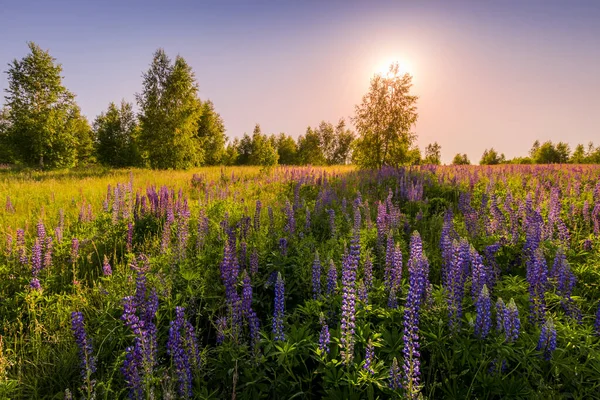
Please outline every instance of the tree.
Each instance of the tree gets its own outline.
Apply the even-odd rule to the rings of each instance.
[[[298,138],[298,159],[300,164],[307,165],[322,165],[326,164],[326,160],[322,150],[319,134],[310,127],[308,127],[305,135]]]
[[[482,165],[495,165],[500,164],[505,162],[505,158],[504,154],[498,154],[494,148],[489,149],[491,150],[485,150],[483,154],[479,164]]]
[[[100,163],[116,167],[137,166],[141,164],[141,156],[139,152],[138,145],[139,127],[133,109],[133,105],[123,100],[118,108],[112,101],[109,105],[107,111],[100,114],[95,120],[93,125],[95,137],[97,157]]]
[[[354,159],[362,168],[379,168],[385,165],[395,166],[408,163],[414,155],[410,153],[417,135],[411,130],[418,118],[416,104],[418,97],[410,94],[412,77],[408,74],[400,75],[398,64],[391,64],[389,72],[386,76],[379,74],[375,75],[371,80],[369,92],[362,98],[362,103],[356,106],[355,113],[353,120],[359,135],[354,150]]]
[[[72,167],[79,161],[90,157],[91,141],[91,131],[74,100],[74,95],[62,85],[62,67],[51,55],[33,42],[28,42],[30,53],[20,60],[14,60],[7,71],[8,83],[4,115],[7,119],[5,139],[11,149],[11,153],[16,160],[26,165],[47,168]]]
[[[242,138],[239,142],[236,138],[236,148],[238,155],[236,159],[237,165],[250,165],[250,158],[252,151],[252,138],[247,134],[245,132]]]
[[[272,145],[266,135],[262,134],[259,124],[256,124],[253,132],[251,148],[251,152],[248,160],[250,165],[270,166],[277,165],[279,156],[276,150]]]
[[[197,96],[198,88],[192,69],[183,58],[178,55],[173,65],[162,48],[155,52],[150,68],[143,76],[144,80],[142,93],[137,95],[137,100],[141,111],[139,117],[141,130],[140,135],[140,144],[152,168],[165,169],[169,168],[183,169],[199,165],[203,162],[203,150],[198,137],[198,124],[201,113],[200,102]]]
[[[237,165],[238,161],[238,151],[239,141],[236,137],[233,142],[228,144],[224,153],[222,160],[222,164],[228,166]]]
[[[558,142],[555,147],[557,154],[558,162],[563,164],[568,163],[570,157],[570,153],[571,153],[570,147],[567,143],[563,142]]]
[[[441,164],[441,146],[435,141],[434,143],[427,145],[425,152],[425,159],[423,160],[424,164],[439,165]]]
[[[202,103],[201,112],[202,113],[198,124],[198,135],[201,141],[205,156],[203,161],[207,165],[217,165],[221,163],[224,156],[226,139],[224,123],[220,115],[214,109],[214,104],[209,100]]]
[[[277,151],[279,158],[279,164],[286,165],[293,165],[297,164],[297,145],[294,139],[284,133],[280,133],[275,140]]]
[[[454,165],[470,165],[470,162],[466,154],[462,154],[458,153],[454,156],[452,163]]]
[[[9,164],[13,163],[15,159],[13,153],[9,135],[10,131],[10,120],[7,108],[5,106],[0,112],[0,164]]]
[[[333,153],[327,160],[328,164],[332,165],[345,164],[349,163],[352,157],[352,145],[355,139],[355,135],[354,132],[346,127],[344,119],[341,119],[336,126],[335,131],[335,144]]]

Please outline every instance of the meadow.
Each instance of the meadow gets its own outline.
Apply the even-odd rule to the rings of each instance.
[[[209,167],[183,171],[91,169],[45,172],[0,170],[0,287],[0,399],[121,399],[209,399],[308,398],[347,399],[405,398],[492,399],[600,398],[600,167],[591,165],[503,165],[495,166],[425,166],[363,170],[352,167]]]

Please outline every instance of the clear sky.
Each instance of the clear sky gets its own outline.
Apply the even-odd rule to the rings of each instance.
[[[286,132],[296,137],[323,120],[335,121],[352,116],[374,73],[396,60],[414,76],[413,92],[419,96],[419,118],[416,128],[420,148],[433,141],[441,143],[443,162],[449,162],[456,152],[466,152],[473,163],[478,162],[484,149],[493,146],[508,157],[526,155],[534,139],[586,143],[592,139],[600,145],[600,1],[516,1],[262,1],[258,2],[226,1],[60,1],[0,0],[0,63],[4,71],[11,60],[25,56],[29,40],[48,50],[63,65],[65,85],[75,94],[84,114],[92,121],[112,101],[135,101],[134,93],[141,91],[141,73],[146,70],[157,47],[163,47],[172,58],[180,54],[194,67],[202,99],[210,98],[224,119],[228,137],[239,137],[259,122],[264,133]],[[0,79],[0,90],[7,86],[5,73]]]

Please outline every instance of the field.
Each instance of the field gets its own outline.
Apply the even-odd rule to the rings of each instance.
[[[410,398],[448,399],[521,398],[600,398],[600,166],[503,166],[412,167],[404,169],[358,170],[353,167],[301,168],[216,167],[185,171],[113,170],[93,169],[70,172],[19,172],[0,170],[0,265],[0,398],[258,399],[318,398],[341,399]]]

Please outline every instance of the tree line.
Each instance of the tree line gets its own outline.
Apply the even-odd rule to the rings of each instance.
[[[62,83],[62,67],[48,52],[32,42],[28,42],[29,54],[9,64],[5,102],[0,112],[0,162],[44,169],[65,168],[96,163],[116,167],[141,167],[182,169],[205,165],[258,165],[295,164],[327,165],[353,163],[366,167],[394,166],[426,162],[440,163],[440,149],[437,143],[428,146],[425,158],[421,158],[420,150],[415,146],[416,134],[411,130],[418,118],[416,107],[417,96],[410,94],[412,76],[399,74],[397,64],[392,65],[387,75],[380,74],[373,77],[369,91],[362,99],[351,122],[356,126],[356,133],[342,119],[335,124],[323,121],[317,126],[308,128],[297,140],[284,133],[266,135],[257,123],[251,135],[245,134],[239,139],[228,141],[223,120],[210,100],[201,100],[198,96],[198,84],[191,67],[181,55],[171,60],[162,48],[157,50],[147,71],[143,73],[142,91],[135,95],[138,111],[134,112],[134,104],[126,102],[112,103],[90,124],[82,114],[73,94]]]

